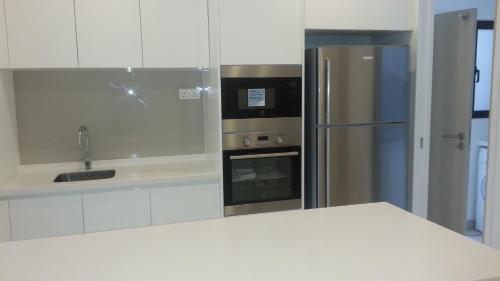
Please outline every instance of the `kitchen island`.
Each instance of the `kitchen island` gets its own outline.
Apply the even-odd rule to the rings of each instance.
[[[11,281],[114,281],[159,281],[171,280],[180,281],[268,280],[272,281],[313,280],[340,280],[345,281],[392,280],[439,281],[482,280],[500,277],[500,253],[434,224],[385,203],[376,204],[252,215],[205,221],[81,235],[12,242],[0,243],[0,280]]]

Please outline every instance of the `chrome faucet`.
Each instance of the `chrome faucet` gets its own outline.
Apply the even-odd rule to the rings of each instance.
[[[77,132],[78,142],[80,146],[81,150],[81,158],[83,162],[84,160],[85,166],[85,170],[91,170],[92,166],[90,155],[90,139],[89,132],[86,126],[81,126]]]

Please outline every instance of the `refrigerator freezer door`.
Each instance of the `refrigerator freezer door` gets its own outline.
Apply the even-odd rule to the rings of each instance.
[[[328,206],[337,206],[378,202],[388,202],[404,209],[408,209],[408,125],[403,123],[377,126],[345,126],[329,128],[327,135],[327,161],[326,165],[327,183],[326,201]]]
[[[345,47],[326,47],[318,49],[318,81],[320,92],[320,96],[318,100],[318,112],[325,115],[326,121],[318,120],[320,124],[365,124],[399,122],[407,122],[409,117],[409,52],[407,47],[403,46],[347,46]]]

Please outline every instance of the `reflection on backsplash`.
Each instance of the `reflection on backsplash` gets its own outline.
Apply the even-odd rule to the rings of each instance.
[[[203,153],[203,107],[202,100],[179,100],[178,93],[179,88],[194,88],[203,86],[202,72],[194,70],[144,70],[133,71],[123,70],[20,71],[14,73],[21,163],[28,164],[80,161],[80,153],[76,133],[81,124],[89,128],[93,160],[135,158]]]

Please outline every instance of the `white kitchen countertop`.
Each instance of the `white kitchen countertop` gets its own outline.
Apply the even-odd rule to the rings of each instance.
[[[9,198],[57,193],[91,191],[127,187],[134,187],[141,188],[149,185],[185,182],[212,181],[218,181],[220,177],[215,161],[211,161],[206,155],[192,155],[188,156],[161,157],[138,159],[93,161],[93,170],[102,170],[113,169],[117,171],[115,177],[110,179],[62,183],[53,183],[54,178],[61,173],[82,171],[83,164],[78,162],[21,166],[19,172],[7,181],[0,184],[0,200]]]
[[[326,280],[359,281],[381,280],[386,281],[466,281],[488,279],[500,276],[500,253],[471,240],[387,204],[374,204],[303,211],[295,211],[234,217],[215,220],[82,235],[0,243],[0,280],[13,281],[161,281],[169,280],[182,281],[223,281],[228,280],[251,281],[283,281]]]

